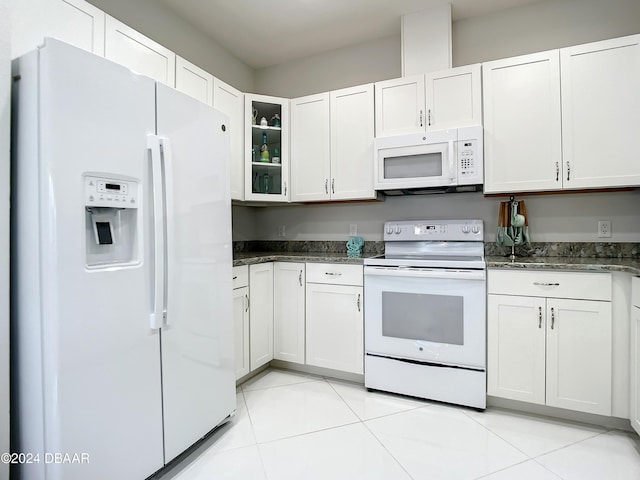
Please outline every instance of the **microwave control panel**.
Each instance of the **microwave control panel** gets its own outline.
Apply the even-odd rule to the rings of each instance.
[[[481,158],[478,154],[478,140],[474,139],[469,139],[465,140],[461,140],[457,142],[458,172],[459,183],[461,184],[482,183],[482,177]]]

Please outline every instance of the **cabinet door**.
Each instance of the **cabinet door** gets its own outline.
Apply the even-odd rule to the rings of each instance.
[[[14,2],[11,11],[11,39],[12,59],[34,49],[43,43],[44,37],[53,37],[75,46],[104,57],[105,27],[105,13],[84,0],[20,0]]]
[[[482,125],[481,96],[481,64],[475,64],[426,74],[426,129],[444,129],[463,126]]]
[[[287,202],[290,196],[289,181],[289,99],[251,94],[245,94],[245,101],[245,193],[245,200]]]
[[[633,306],[631,314],[631,396],[630,401],[631,425],[636,432],[640,435],[640,307]]]
[[[291,100],[291,201],[302,201],[330,200],[329,190],[330,170],[329,93],[324,93]]]
[[[565,163],[564,188],[574,188],[633,186],[640,185],[640,163],[634,141],[640,129],[640,34],[627,37],[561,49],[563,158]]]
[[[250,265],[249,271],[250,327],[250,367],[252,371],[273,359],[273,263],[264,263],[266,264]]]
[[[105,57],[125,66],[136,72],[150,77],[171,87],[175,87],[175,54],[166,48],[119,21],[107,15],[105,31]]]
[[[231,198],[234,200],[244,200],[244,115],[244,94],[238,90],[222,81],[214,77],[213,82],[213,107],[224,113],[229,117],[230,139],[230,161],[231,183]]]
[[[374,128],[374,91],[373,84],[364,85],[330,92],[331,140],[331,182],[330,186],[331,198],[335,200],[346,200],[375,198],[375,192],[373,186],[373,150]]]
[[[246,375],[250,372],[249,345],[249,291],[248,287],[241,287],[233,290],[233,305],[234,327],[235,366],[235,376],[236,380]]]
[[[176,55],[176,71],[175,88],[180,91],[195,98],[208,105],[213,106],[213,76],[209,73],[197,66]]]
[[[425,128],[425,75],[414,75],[407,77],[400,78],[375,83],[375,136],[380,137],[423,132]]]
[[[485,193],[519,192],[561,189],[562,183],[562,164],[559,52],[556,50],[486,63],[482,65],[483,75],[484,140],[485,152]]]
[[[280,360],[301,364],[305,364],[305,263],[275,262],[274,267],[274,358]]]
[[[611,416],[612,367],[612,319],[611,302],[559,299],[547,299],[547,350],[546,405],[591,413]]]
[[[488,299],[488,348],[487,357],[488,395],[540,404],[545,404],[545,298],[539,298],[489,294]]]
[[[358,287],[308,283],[307,288],[306,317],[307,326],[306,345],[306,364],[359,374],[363,374],[363,287]]]

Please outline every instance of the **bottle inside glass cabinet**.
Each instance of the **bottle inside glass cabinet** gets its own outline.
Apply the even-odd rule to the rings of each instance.
[[[251,125],[252,137],[252,193],[271,195],[282,195],[282,168],[279,155],[281,150],[282,134],[283,125],[281,124],[282,112],[282,105],[257,101],[253,101],[251,110],[254,117],[263,120]],[[270,119],[265,125],[264,119]]]

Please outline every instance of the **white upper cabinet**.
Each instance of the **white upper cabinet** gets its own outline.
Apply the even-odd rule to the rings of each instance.
[[[208,105],[213,106],[213,84],[214,80],[212,75],[199,67],[189,62],[182,57],[176,56],[176,67],[175,88],[180,91],[195,98]]]
[[[482,124],[481,71],[481,64],[475,64],[426,74],[426,129],[442,129]]]
[[[175,87],[175,77],[176,57],[174,53],[161,45],[115,19],[107,15],[105,31],[105,57],[123,65],[138,73],[145,75],[170,86]]]
[[[244,137],[245,179],[245,200],[280,202],[287,202],[290,196],[289,181],[289,99],[253,94],[245,94],[245,133]]]
[[[582,188],[628,186],[640,185],[640,162],[634,140],[640,131],[640,34],[621,38],[561,49],[562,121],[563,157],[565,170],[563,188]]]
[[[481,75],[481,64],[476,64],[444,70],[423,75],[417,75],[375,83],[375,100],[376,136],[380,137],[424,132],[430,130],[443,129],[482,124]]]
[[[12,57],[16,57],[36,48],[43,43],[44,37],[53,37],[75,46],[99,55],[104,56],[105,28],[105,13],[84,0],[20,0],[14,2],[11,10],[12,36],[11,41]]]
[[[491,62],[483,64],[483,88],[485,140],[485,193],[498,193],[635,186],[640,185],[640,166],[632,140],[640,129],[640,34],[621,38]]]
[[[291,102],[291,200],[297,202],[330,200],[330,121],[329,92],[290,100]]]
[[[330,132],[331,154],[331,181],[329,187],[332,200],[345,200],[375,198],[375,191],[373,187],[373,151],[374,129],[374,87],[372,83],[330,92]]]
[[[484,120],[485,172],[484,192],[489,193],[554,190],[562,186],[562,162],[559,51],[550,51],[490,62],[483,64],[483,98]]]
[[[213,79],[213,107],[226,114],[229,118],[230,138],[230,164],[231,186],[231,198],[234,200],[244,200],[244,135],[245,131],[244,120],[244,94],[238,90],[215,77]]]
[[[375,83],[375,117],[376,137],[388,136],[422,132],[425,131],[426,106],[425,99],[425,75],[414,75],[407,77],[400,78]]]

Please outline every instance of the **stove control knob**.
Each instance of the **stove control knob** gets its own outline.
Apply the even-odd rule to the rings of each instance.
[[[470,227],[465,225],[465,226],[462,227],[462,231],[464,234],[468,234],[470,231]]]
[[[400,234],[401,232],[401,228],[400,226],[396,226],[395,229],[395,234]]]
[[[393,232],[393,227],[391,226],[387,226],[386,229],[386,233],[388,234],[392,234]]]
[[[478,234],[480,231],[480,227],[476,225],[472,227],[472,231],[474,234]]]

